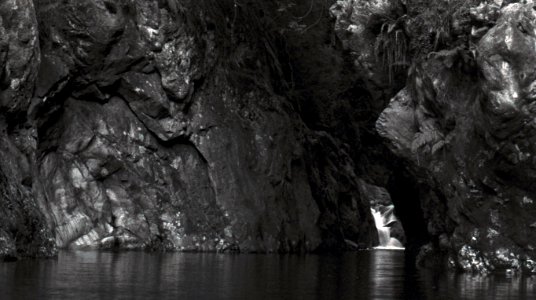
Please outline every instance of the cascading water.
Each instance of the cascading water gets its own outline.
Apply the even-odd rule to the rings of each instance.
[[[372,214],[374,218],[376,227],[378,232],[379,242],[379,246],[374,249],[390,249],[403,250],[404,248],[401,242],[395,238],[391,236],[391,227],[390,227],[393,223],[398,221],[394,213],[394,205],[390,205],[382,209],[377,209],[371,208]]]

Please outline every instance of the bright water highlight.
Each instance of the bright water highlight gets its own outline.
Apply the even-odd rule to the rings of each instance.
[[[379,241],[379,246],[374,249],[384,249],[401,250],[405,250],[401,242],[395,238],[391,237],[390,230],[390,225],[398,221],[394,213],[394,206],[390,204],[384,212],[371,208],[372,213],[378,233]]]

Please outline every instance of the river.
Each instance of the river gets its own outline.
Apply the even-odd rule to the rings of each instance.
[[[0,264],[0,299],[331,299],[536,299],[536,277],[519,277],[500,274],[485,277],[441,272],[430,270],[418,270],[405,263],[403,251],[383,250],[374,250],[337,255],[259,255],[124,252],[62,251],[56,259],[42,260],[26,260]]]

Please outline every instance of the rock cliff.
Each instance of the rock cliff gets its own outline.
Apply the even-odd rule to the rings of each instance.
[[[416,255],[422,264],[446,262],[452,267],[481,272],[508,269],[536,272],[535,233],[534,146],[534,58],[536,54],[536,5],[531,1],[396,0],[224,1],[11,0],[0,3],[0,255],[4,257],[53,256],[58,248],[268,252],[330,251],[371,247],[379,243],[370,205],[389,198],[403,227],[396,230],[406,242],[407,253]]]
[[[536,7],[533,2],[514,3],[503,1],[475,2],[465,1],[457,6],[452,2],[445,8],[449,14],[447,27],[427,24],[434,46],[420,55],[415,49],[422,50],[421,44],[410,50],[414,59],[408,70],[406,85],[390,102],[379,118],[376,130],[385,138],[389,147],[396,155],[404,160],[413,177],[430,191],[419,196],[431,241],[421,249],[420,260],[426,264],[439,256],[453,266],[469,271],[485,272],[506,270],[535,272],[534,234],[535,214],[533,180],[534,176],[533,157],[534,116],[532,109],[534,78]],[[412,29],[425,19],[425,12],[406,12],[401,27],[410,46],[421,35],[419,30]],[[436,14],[436,19],[443,18],[440,9]]]
[[[322,67],[351,83],[336,71],[344,66],[329,25],[331,21],[326,4],[287,6],[249,2],[221,1],[216,4],[205,1],[91,1],[9,0],[0,5],[0,58],[2,62],[1,122],[2,242],[3,256],[52,256],[57,248],[152,249],[194,251],[290,252],[370,247],[378,241],[368,202],[359,193],[359,182],[351,146],[345,143],[358,130],[336,132],[338,126],[351,126],[338,118],[334,111],[344,109],[344,104],[324,103],[334,89],[335,77],[315,72]],[[308,13],[296,22],[290,14],[303,12]],[[276,24],[274,19],[279,11],[286,19]],[[308,85],[312,80],[318,85],[309,94]],[[337,62],[323,61],[323,52]],[[312,75],[287,78],[300,73]]]

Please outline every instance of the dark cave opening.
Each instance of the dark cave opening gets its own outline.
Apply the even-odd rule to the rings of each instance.
[[[390,195],[395,208],[395,213],[402,224],[406,238],[405,248],[408,255],[413,257],[417,255],[420,248],[430,240],[424,215],[421,205],[421,188],[412,175],[404,168],[395,168],[394,171],[387,184],[387,189]]]

